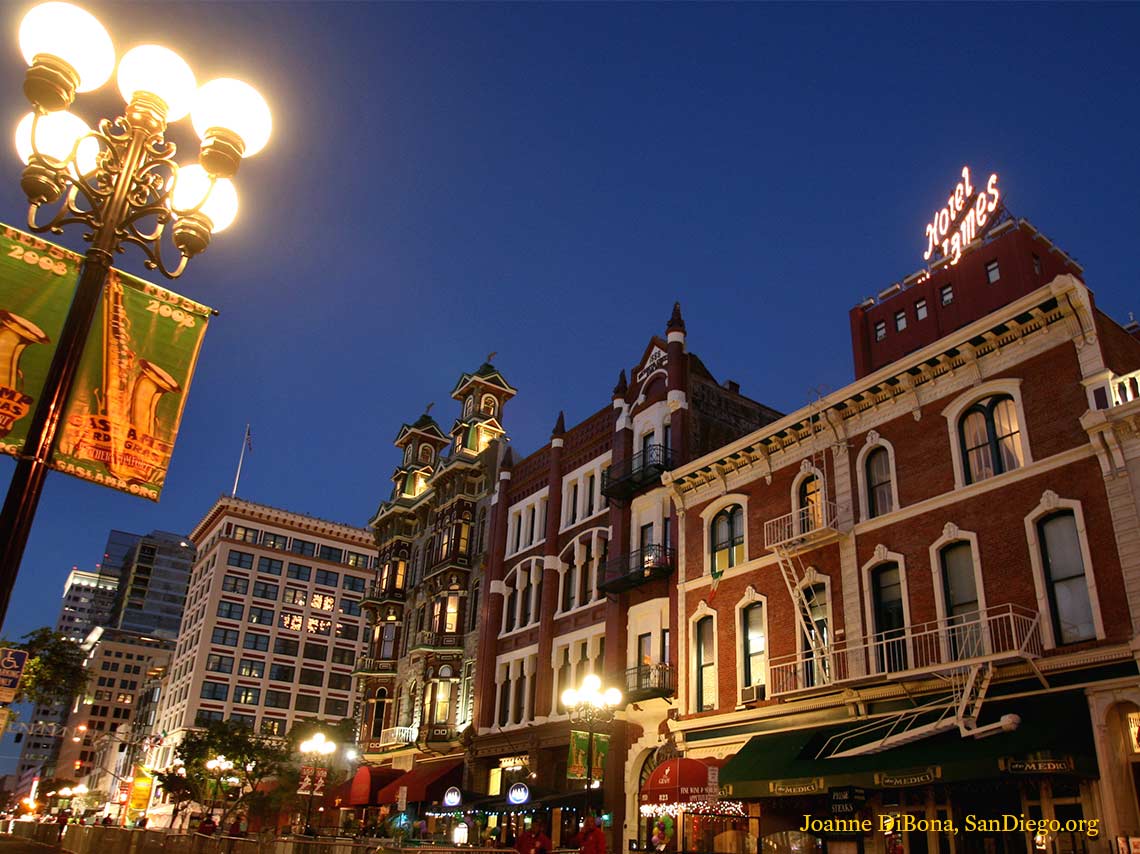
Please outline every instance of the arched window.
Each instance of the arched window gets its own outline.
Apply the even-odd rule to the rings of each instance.
[[[970,542],[963,540],[948,544],[939,551],[942,587],[949,633],[950,655],[955,660],[981,655],[985,652],[981,622],[979,612],[980,604],[975,573],[972,548]]]
[[[434,456],[433,448],[429,445],[425,443],[420,445],[418,453],[420,463],[431,464],[433,460]]]
[[[466,418],[473,414],[474,406],[474,399],[473,395],[469,395],[464,402],[463,411],[463,417]]]
[[[712,616],[706,616],[696,621],[695,632],[696,658],[696,705],[698,711],[707,711],[715,709],[717,704],[716,664],[714,622]]]
[[[493,417],[495,416],[497,408],[497,402],[494,396],[486,393],[481,400],[480,409],[483,414]]]
[[[907,669],[907,653],[905,641],[905,614],[901,572],[898,563],[884,563],[872,570],[871,578],[873,599],[874,639],[878,672],[882,673],[897,672]]]
[[[1045,516],[1037,522],[1038,534],[1055,639],[1059,645],[1091,639],[1097,637],[1081,545],[1074,513],[1069,509]]]
[[[713,517],[710,527],[711,569],[715,572],[720,572],[744,562],[744,517],[741,505],[735,504],[721,510]]]
[[[814,530],[822,525],[822,500],[820,479],[814,473],[802,478],[798,488],[797,499],[797,509],[798,533],[804,533]]]
[[[893,502],[889,453],[886,448],[880,446],[871,450],[864,461],[866,485],[868,518],[873,518],[890,512],[894,509]]]
[[[1011,395],[1000,394],[991,396],[978,401],[965,410],[959,420],[959,435],[966,483],[976,482],[1022,467],[1023,459],[1017,410]]]
[[[413,447],[410,442],[405,448],[404,455],[404,465],[408,465],[411,463],[413,456]]]

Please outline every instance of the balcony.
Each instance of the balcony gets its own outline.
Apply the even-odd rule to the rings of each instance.
[[[646,487],[659,484],[661,474],[673,467],[673,457],[671,449],[662,445],[649,445],[645,449],[628,460],[617,462],[603,473],[601,493],[612,500],[626,501]]]
[[[671,665],[664,663],[649,665],[642,665],[626,669],[626,681],[625,700],[630,703],[640,702],[655,698],[667,699],[673,696],[676,690],[676,669]]]
[[[424,741],[428,744],[433,744],[448,743],[457,741],[458,736],[455,728],[442,723],[441,725],[429,725],[424,728]]]
[[[415,744],[418,736],[417,727],[399,726],[383,729],[379,737],[366,740],[361,746],[362,750],[366,753],[383,751]]]
[[[822,501],[798,509],[788,514],[765,522],[764,529],[765,547],[770,550],[779,549],[797,549],[813,547],[839,534],[837,505],[832,501]]]
[[[672,574],[676,564],[676,550],[658,545],[651,545],[606,562],[600,569],[601,573],[598,583],[598,589],[604,593],[619,593],[632,588]]]
[[[447,650],[462,649],[463,643],[463,635],[459,633],[446,633],[426,631],[420,631],[415,634],[411,643],[411,649],[434,649]]]
[[[392,586],[382,587],[378,582],[374,582],[368,586],[361,602],[362,606],[376,605],[386,602],[404,602],[406,598],[406,591]]]
[[[835,642],[817,651],[807,649],[794,654],[771,658],[769,665],[769,696],[778,696],[803,691],[826,689],[859,681],[914,678],[983,663],[1035,659],[1043,653],[1038,612],[1009,603],[940,620],[909,626],[899,630]]]
[[[383,659],[372,657],[358,657],[353,670],[354,675],[362,676],[395,674],[397,667],[397,661],[388,659]]]

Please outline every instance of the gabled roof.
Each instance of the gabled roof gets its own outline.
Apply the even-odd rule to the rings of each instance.
[[[480,384],[496,388],[514,396],[518,391],[508,383],[503,375],[489,362],[485,362],[473,373],[463,373],[451,394],[452,399],[461,400],[469,385]]]
[[[443,432],[436,421],[425,413],[412,424],[402,424],[394,442],[398,447],[411,433],[418,433],[433,443],[447,444],[450,440]]]

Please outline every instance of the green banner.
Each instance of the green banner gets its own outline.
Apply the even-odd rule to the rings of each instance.
[[[161,492],[197,358],[212,309],[120,271],[112,269],[87,340],[50,461],[54,469],[119,490],[157,501]],[[0,450],[13,455],[21,452],[27,428],[77,282],[81,256],[5,226],[0,228],[0,383],[0,434],[8,421],[7,434],[0,438]]]
[[[593,780],[604,781],[604,770],[609,748],[610,738],[609,734],[594,734],[593,757],[593,770],[591,776]]]
[[[569,751],[567,770],[567,779],[578,780],[586,780],[588,743],[589,734],[585,732],[570,730]]]
[[[27,430],[76,287],[81,256],[8,226],[0,225],[0,453],[19,455],[27,437]]]

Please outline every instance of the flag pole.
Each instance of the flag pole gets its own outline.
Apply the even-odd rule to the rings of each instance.
[[[230,497],[236,497],[236,492],[238,487],[244,455],[247,447],[250,443],[250,425],[247,423],[240,454],[232,492]]]

